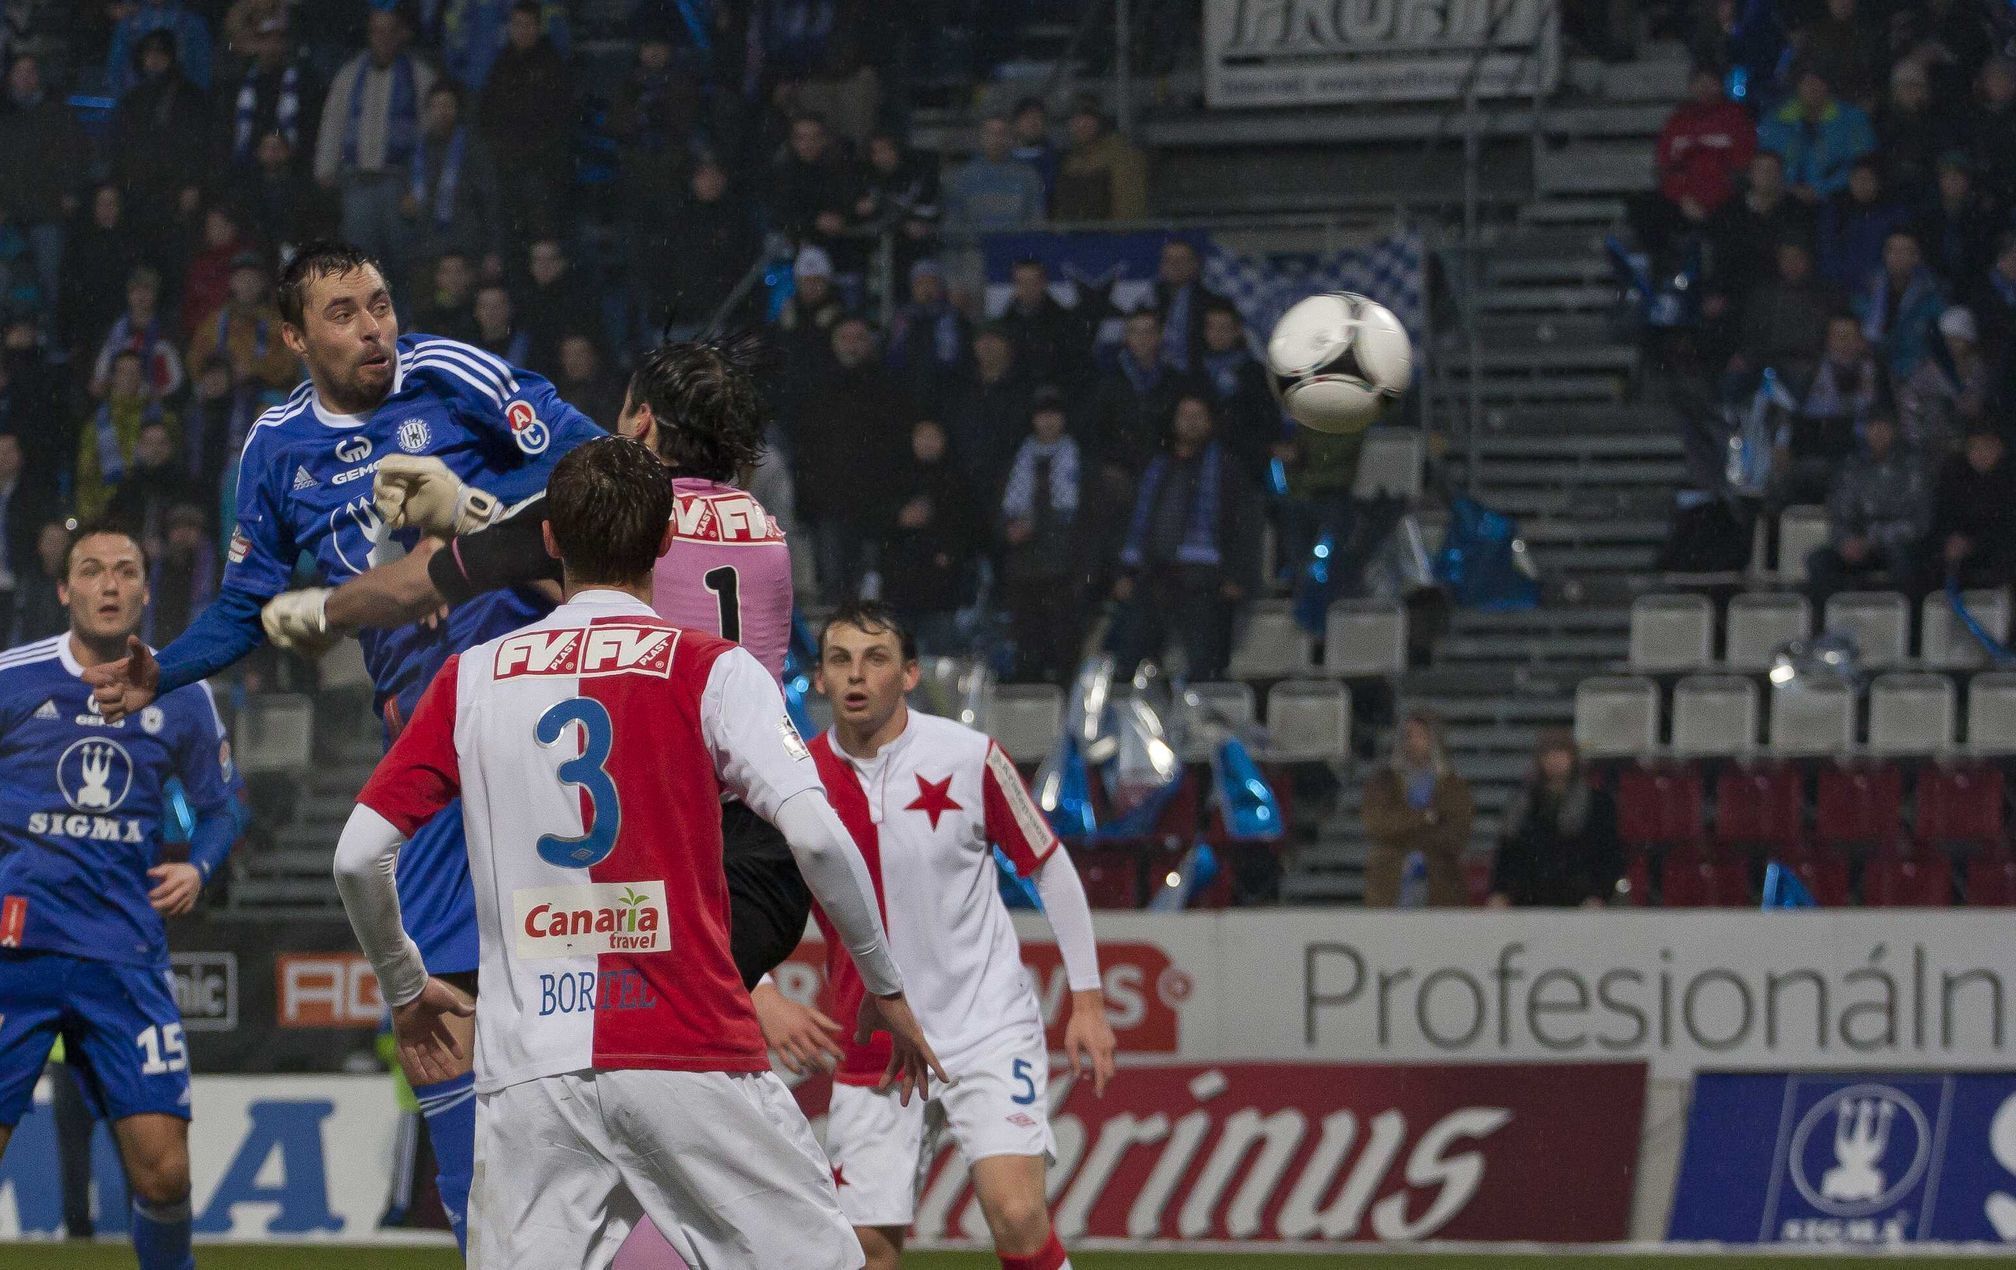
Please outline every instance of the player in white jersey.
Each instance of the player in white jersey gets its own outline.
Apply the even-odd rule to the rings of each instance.
[[[544,619],[450,659],[362,793],[337,850],[336,878],[357,936],[380,976],[407,1070],[430,1080],[464,1060],[448,1019],[476,1011],[477,1166],[470,1213],[469,1263],[490,1268],[607,1267],[632,1227],[647,1214],[694,1270],[852,1270],[862,1259],[804,1119],[769,1067],[757,1021],[730,954],[718,801],[728,791],[777,824],[876,999],[861,1018],[898,1038],[881,1084],[905,1104],[938,1065],[905,1001],[864,867],[828,803],[771,675],[740,646],[665,622],[650,609],[653,563],[670,546],[673,491],[655,454],[635,441],[610,437],[578,447],[552,472],[545,541],[564,562],[564,604]],[[480,938],[482,996],[474,1005],[447,982],[430,978],[400,920],[396,870],[402,842],[455,798],[461,798]]]
[[[861,602],[835,611],[821,632],[816,685],[834,704],[834,726],[810,747],[834,808],[853,837],[877,889],[890,944],[925,1032],[956,1082],[917,1104],[904,1104],[873,1089],[875,1063],[886,1061],[886,1040],[848,1046],[836,1073],[826,1140],[842,1207],[854,1224],[872,1270],[895,1268],[914,1212],[916,1179],[939,1131],[949,1131],[971,1165],[974,1187],[1006,1270],[1056,1270],[1070,1265],[1045,1206],[1045,1166],[1055,1152],[1045,1101],[1049,1061],[1041,1013],[1008,912],[1000,899],[992,847],[999,847],[1020,875],[1034,881],[1059,946],[1073,997],[1064,1046],[1075,1071],[1083,1063],[1101,1094],[1111,1074],[1115,1041],[1106,1013],[1089,906],[1079,878],[1005,752],[984,734],[905,705],[919,673],[914,639],[889,608]],[[863,990],[822,910],[829,946],[828,977],[844,1009]]]

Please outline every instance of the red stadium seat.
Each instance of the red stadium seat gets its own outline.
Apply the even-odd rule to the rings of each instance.
[[[1466,855],[1461,862],[1467,898],[1472,906],[1482,907],[1490,896],[1495,857],[1491,855]]]
[[[1900,830],[1902,815],[1903,779],[1901,770],[1892,764],[1835,764],[1822,769],[1817,782],[1815,838],[1822,844],[1834,846],[1871,846],[1892,840]]]
[[[1929,767],[1920,778],[1917,791],[1916,840],[1923,844],[1985,846],[2000,844],[2004,834],[2004,777],[2000,770],[1982,763]]]
[[[1134,847],[1072,846],[1071,854],[1092,908],[1101,909],[1136,909],[1142,905],[1141,855]]]
[[[1643,766],[1626,769],[1619,775],[1616,796],[1621,840],[1628,845],[1641,847],[1698,842],[1704,837],[1704,797],[1700,776],[1693,768],[1669,766]]]
[[[1801,773],[1789,764],[1735,765],[1724,770],[1716,782],[1716,815],[1715,840],[1720,843],[1776,847],[1792,846],[1802,840],[1805,794]]]
[[[2016,858],[2005,847],[1976,850],[1969,856],[1965,875],[1966,903],[1972,907],[2016,907]]]
[[[1642,850],[1628,849],[1623,873],[1621,897],[1627,904],[1637,907],[1647,906],[1652,903],[1651,870],[1649,858]]]
[[[1802,844],[1773,853],[1773,858],[1799,878],[1817,903],[1823,907],[1841,907],[1850,904],[1850,884],[1848,861],[1840,852],[1823,847],[1817,848]]]
[[[1689,844],[1670,849],[1661,865],[1661,904],[1666,907],[1686,908],[1747,906],[1751,901],[1748,870],[1744,861],[1725,849],[1697,844]]]
[[[1953,877],[1950,862],[1943,852],[1906,841],[1900,841],[1875,853],[1866,866],[1862,882],[1862,897],[1865,905],[1873,907],[1946,907],[1952,904]]]

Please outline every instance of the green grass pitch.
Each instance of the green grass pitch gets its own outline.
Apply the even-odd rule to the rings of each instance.
[[[1241,1270],[1313,1270],[1333,1266],[1351,1270],[1390,1265],[1405,1270],[1541,1270],[1795,1270],[1819,1266],[1867,1264],[1868,1257],[1612,1254],[1596,1255],[1439,1253],[1409,1254],[1370,1248],[1363,1252],[1331,1256],[1302,1254],[1141,1252],[1076,1253],[1072,1264],[1082,1270],[1210,1270],[1219,1266]],[[460,1260],[447,1249],[308,1245],[198,1245],[197,1262],[200,1270],[429,1270],[458,1270]],[[131,1270],[134,1256],[124,1245],[109,1245],[29,1244],[0,1246],[0,1263],[13,1270]],[[905,1257],[905,1270],[998,1270],[999,1262],[988,1254],[966,1252],[914,1252]],[[1902,1258],[1904,1270],[1978,1270],[1989,1263],[1981,1258]]]

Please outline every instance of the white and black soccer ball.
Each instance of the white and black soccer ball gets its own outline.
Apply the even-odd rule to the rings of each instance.
[[[1273,391],[1286,413],[1302,425],[1326,433],[1351,434],[1369,427],[1406,391],[1412,376],[1411,338],[1391,311],[1363,295],[1334,291],[1305,298],[1288,309],[1275,325],[1268,341],[1267,359]]]

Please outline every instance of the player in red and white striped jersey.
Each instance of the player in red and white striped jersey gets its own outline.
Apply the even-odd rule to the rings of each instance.
[[[647,1214],[690,1266],[842,1270],[862,1264],[801,1114],[770,1070],[761,1034],[730,954],[719,804],[726,791],[778,825],[874,998],[868,1011],[899,1038],[882,1083],[902,1096],[936,1063],[903,997],[900,974],[885,945],[870,880],[818,786],[817,769],[789,723],[774,679],[748,652],[722,639],[671,625],[650,609],[652,564],[670,546],[673,493],[656,456],[636,441],[607,437],[569,453],[549,480],[546,541],[565,564],[564,604],[540,622],[471,649],[445,666],[362,794],[337,851],[337,880],[359,940],[379,973],[408,1071],[428,1079],[460,1058],[444,1019],[472,1008],[449,984],[428,977],[400,923],[394,867],[404,838],[458,796],[462,801],[481,944],[476,1060],[479,1165],[471,1203],[469,1259],[488,1268],[605,1264],[639,1218]]]
[[[914,640],[891,610],[864,602],[836,610],[821,632],[817,686],[834,705],[834,724],[811,747],[829,797],[867,864],[883,913],[888,939],[919,1019],[954,1081],[915,1106],[883,1096],[872,1087],[889,1051],[884,1036],[845,1047],[836,1075],[826,1140],[842,1207],[857,1229],[872,1270],[896,1267],[914,1211],[915,1185],[930,1125],[948,1127],[971,1165],[974,1187],[1006,1270],[1057,1270],[1070,1264],[1050,1225],[1045,1203],[1044,1166],[1056,1154],[1047,1114],[1048,1053],[1040,1010],[1008,912],[1000,899],[992,848],[998,846],[1019,874],[1034,881],[1063,958],[1073,1000],[1064,1045],[1074,1069],[1084,1063],[1100,1093],[1111,1074],[1115,1040],[1106,1016],[1089,906],[1074,867],[1002,749],[987,736],[955,722],[908,709],[904,695],[916,686],[919,671]],[[862,981],[844,954],[829,913],[817,912],[829,946],[828,976],[844,1009],[860,998]]]

